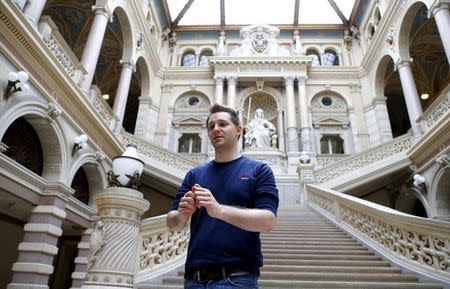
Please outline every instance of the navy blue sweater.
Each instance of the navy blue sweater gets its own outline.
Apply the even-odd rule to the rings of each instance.
[[[222,163],[212,161],[191,170],[186,175],[182,185],[178,191],[171,210],[177,210],[181,198],[195,183],[211,191],[218,203],[237,207],[265,209],[271,211],[276,215],[279,200],[278,193],[272,171],[268,165],[243,157],[241,157],[230,162]],[[259,233],[246,231],[220,220],[209,216],[205,208],[200,208],[192,215],[190,228],[191,234],[186,263],[186,270],[207,266],[225,265],[236,266],[259,275],[259,269],[263,263]]]

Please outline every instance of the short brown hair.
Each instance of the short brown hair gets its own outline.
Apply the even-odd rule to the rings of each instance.
[[[240,123],[239,118],[237,112],[233,109],[229,107],[221,105],[216,103],[210,109],[210,113],[206,120],[206,124],[208,129],[208,123],[211,115],[215,113],[222,112],[226,112],[229,114],[234,125],[238,126]]]

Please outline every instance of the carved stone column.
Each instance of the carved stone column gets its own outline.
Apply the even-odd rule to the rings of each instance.
[[[298,81],[299,97],[299,101],[300,123],[301,133],[302,151],[308,152],[312,152],[312,144],[311,127],[311,123],[309,115],[309,107],[306,92],[306,82],[308,78],[307,76],[301,76],[297,77]]]
[[[416,87],[411,69],[411,65],[412,59],[408,59],[400,58],[396,63],[394,68],[398,70],[400,78],[405,101],[407,108],[413,134],[416,137],[420,135],[422,130],[421,131],[420,124],[416,121],[423,113]]]
[[[168,124],[169,106],[169,97],[172,92],[173,87],[173,83],[161,83],[161,98],[159,106],[159,111],[157,123],[156,128],[156,144],[160,145],[164,147],[168,147],[168,144],[166,138]]]
[[[95,202],[98,208],[99,218],[91,235],[88,262],[88,271],[85,282],[81,289],[94,289],[133,288],[133,279],[137,269],[140,246],[138,241],[141,215],[149,208],[149,202],[144,199],[142,193],[132,189],[121,187],[109,187],[95,197]]]
[[[128,95],[129,90],[131,82],[132,74],[134,67],[134,62],[131,60],[121,60],[120,62],[122,66],[121,74],[114,101],[113,109],[113,113],[117,116],[118,120],[116,124],[115,131],[120,132],[122,126]]]
[[[214,77],[215,83],[215,103],[219,104],[223,104],[223,87],[224,77]]]
[[[362,101],[361,88],[361,84],[353,82],[349,84],[350,89],[354,110],[354,122],[351,128],[355,131],[354,136],[355,136],[354,141],[356,145],[356,151],[359,152],[364,150],[369,147],[369,138],[364,109]]]
[[[440,0],[436,0],[434,4],[430,7],[428,17],[432,15],[434,16],[437,27],[440,35],[441,41],[444,47],[448,62],[450,65],[450,10],[449,8],[450,4]]]
[[[236,90],[237,81],[237,77],[235,76],[228,76],[227,79],[227,85],[228,83],[227,92],[227,105],[232,108],[235,108]]]
[[[277,127],[278,143],[278,149],[284,153],[286,152],[285,143],[284,121],[283,116],[283,110],[279,108],[278,110],[277,108]]]
[[[293,76],[286,76],[284,79],[284,83],[286,88],[287,110],[287,139],[288,137],[287,146],[288,152],[298,152],[298,137],[296,120],[295,101],[294,90],[294,86],[293,88],[295,77]]]
[[[82,80],[80,84],[81,89],[87,94],[92,83],[96,67],[101,49],[104,37],[106,31],[107,23],[108,19],[112,21],[113,17],[107,6],[100,6],[102,7],[95,6],[93,9],[95,13],[94,19],[86,42],[80,62],[86,70],[87,74],[85,76]]]
[[[23,10],[23,13],[28,20],[35,26],[37,26],[43,10],[47,1],[41,0],[27,0]]]

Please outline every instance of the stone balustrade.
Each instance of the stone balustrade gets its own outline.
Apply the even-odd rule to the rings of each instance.
[[[428,132],[444,119],[448,119],[450,115],[450,85],[448,85],[442,92],[439,97],[435,100],[433,102],[418,120],[421,124],[424,133]]]
[[[142,221],[140,237],[141,248],[139,256],[139,270],[135,279],[136,283],[142,280],[147,280],[151,278],[168,272],[184,264],[186,256],[190,232],[188,224],[181,232],[170,231],[166,224],[166,215],[162,215],[155,217],[146,219]]]
[[[50,50],[62,67],[72,79],[77,84],[86,73],[86,71],[77,58],[62,36],[59,32],[57,26],[53,21],[50,16],[42,16],[40,20],[39,26],[39,30],[42,36],[44,42]]]
[[[347,157],[349,157],[349,155],[345,155],[344,154],[340,155],[319,155],[316,157],[317,161],[317,168],[325,167],[326,166],[330,165]]]
[[[340,161],[335,162],[328,166],[314,170],[315,183],[322,184],[349,174],[362,169],[360,168],[371,166],[377,162],[386,160],[388,158],[394,157],[397,155],[406,158],[406,152],[412,145],[412,138],[410,134],[406,134],[391,141],[369,149],[363,152],[355,154]],[[386,166],[386,163],[383,163],[382,166]]]
[[[312,185],[307,185],[307,202],[315,210],[329,219],[343,229],[394,263],[421,274],[434,277],[446,283],[450,283],[450,223],[441,221],[416,217],[377,204],[344,194]]]
[[[189,159],[178,154],[150,143],[135,136],[127,133],[122,132],[122,133],[116,135],[125,147],[129,144],[134,144],[138,146],[138,154],[145,164],[153,169],[159,170],[176,178],[181,182],[182,179],[187,172],[192,168],[198,165],[195,161]]]

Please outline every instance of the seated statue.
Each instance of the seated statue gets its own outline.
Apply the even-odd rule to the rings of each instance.
[[[249,122],[245,128],[244,142],[246,147],[253,147],[262,148],[271,146],[271,136],[275,133],[275,129],[274,125],[265,119],[264,118],[264,114],[262,109],[258,108],[255,112],[255,117]]]

